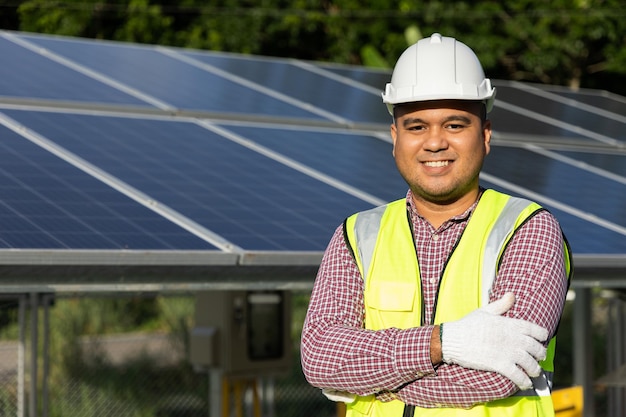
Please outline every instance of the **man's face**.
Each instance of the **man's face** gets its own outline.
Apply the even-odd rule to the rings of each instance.
[[[483,104],[478,102],[455,100],[438,100],[412,103],[396,107],[395,112],[395,122],[391,127],[391,134],[393,141],[393,152],[398,170],[410,187],[417,199],[439,204],[449,204],[478,191],[478,177],[485,157],[490,149],[491,125],[489,121],[482,121]]]

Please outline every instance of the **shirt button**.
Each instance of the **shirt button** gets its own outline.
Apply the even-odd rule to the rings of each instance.
[[[432,278],[429,280],[431,284],[435,284],[437,283],[437,279],[436,278]]]
[[[432,240],[434,241],[438,241],[439,237],[439,235],[435,233],[434,232],[431,236]]]

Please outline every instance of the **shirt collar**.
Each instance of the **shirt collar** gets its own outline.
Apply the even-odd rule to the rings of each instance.
[[[458,223],[467,221],[475,209],[485,189],[480,186],[479,194],[477,199],[466,211],[447,220],[442,226],[443,227],[451,222]],[[407,208],[414,222],[416,218],[419,218],[425,220],[423,216],[420,215],[414,203],[412,191],[409,189],[406,195],[406,200]]]

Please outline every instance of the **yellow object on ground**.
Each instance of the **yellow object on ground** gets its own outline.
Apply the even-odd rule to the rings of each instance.
[[[583,417],[583,390],[581,386],[575,386],[573,387],[555,390],[551,394],[555,410],[556,417]]]

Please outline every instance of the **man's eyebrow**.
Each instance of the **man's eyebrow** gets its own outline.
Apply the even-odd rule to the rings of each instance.
[[[452,115],[444,119],[444,123],[455,121],[457,121],[462,122],[466,124],[470,124],[471,123],[471,119],[468,117],[461,115]]]
[[[443,120],[443,123],[448,123],[454,121],[463,122],[461,123],[470,124],[472,120],[468,117],[463,115],[450,115]],[[415,124],[424,124],[426,123],[423,119],[415,117],[409,117],[402,120],[402,125],[405,127]]]
[[[402,122],[403,127],[406,127],[410,125],[417,124],[422,124],[426,122],[424,120],[419,118],[409,117],[410,118],[405,118]]]

